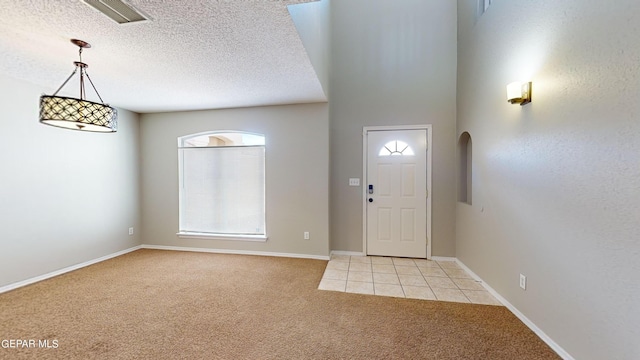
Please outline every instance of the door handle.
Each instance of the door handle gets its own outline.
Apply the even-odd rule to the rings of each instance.
[[[369,198],[368,200],[371,204],[373,202],[373,198]]]

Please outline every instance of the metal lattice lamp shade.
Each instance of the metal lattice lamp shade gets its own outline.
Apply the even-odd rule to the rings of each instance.
[[[40,112],[39,121],[44,124],[69,129],[94,132],[117,132],[117,110],[104,103],[98,92],[86,71],[88,65],[82,62],[82,52],[83,48],[88,48],[92,46],[83,40],[72,39],[71,42],[79,47],[80,61],[73,62],[76,67],[72,73],[52,96],[44,95],[40,97]],[[80,97],[76,98],[57,96],[57,94],[77,72],[80,69]],[[85,90],[84,83],[85,76],[93,88],[101,103],[89,101],[85,99]]]
[[[71,129],[98,132],[113,132],[117,131],[117,110],[106,105],[85,100],[81,100],[73,98],[44,95],[40,97],[40,122],[49,125]]]

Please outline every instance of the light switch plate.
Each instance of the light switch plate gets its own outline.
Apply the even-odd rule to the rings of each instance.
[[[349,181],[349,186],[360,186],[360,179],[358,178],[350,178]]]

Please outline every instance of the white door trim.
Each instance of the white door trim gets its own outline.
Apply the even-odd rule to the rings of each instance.
[[[363,160],[362,205],[362,217],[363,253],[367,255],[367,179],[367,175],[368,131],[397,130],[427,130],[427,194],[427,217],[426,221],[427,225],[427,260],[432,258],[431,250],[432,240],[431,236],[432,220],[432,174],[432,124],[427,124],[423,125],[409,125],[375,126],[363,126]]]

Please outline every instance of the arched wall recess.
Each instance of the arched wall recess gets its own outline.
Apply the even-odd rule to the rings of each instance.
[[[460,136],[458,142],[458,156],[459,160],[458,181],[458,201],[471,205],[472,205],[472,140],[471,135],[467,132],[463,132]]]

